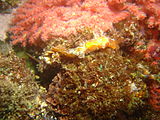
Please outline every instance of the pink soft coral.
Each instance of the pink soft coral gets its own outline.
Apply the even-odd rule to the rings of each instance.
[[[131,16],[135,16],[139,20],[143,21],[147,24],[149,28],[160,28],[160,0],[28,0],[27,2],[18,8],[15,14],[15,18],[13,20],[13,26],[10,31],[14,34],[12,36],[13,42],[11,43],[15,44],[20,43],[24,46],[28,45],[38,45],[49,40],[54,37],[66,37],[71,34],[76,34],[77,29],[85,27],[89,27],[96,31],[100,29],[105,32],[106,31],[113,28],[113,24],[121,21]]]
[[[76,34],[76,30],[81,28],[82,27],[89,27],[96,31],[96,30],[100,29],[104,31],[105,31],[112,28],[112,24],[120,21],[124,19],[129,15],[127,11],[112,11],[109,7],[106,0],[40,0],[42,1],[36,0],[28,0],[27,2],[17,9],[17,12],[15,13],[15,17],[13,20],[13,28],[12,26],[11,31],[13,34],[12,39],[13,37],[13,44],[22,43],[23,46],[26,46],[27,44],[32,45],[32,44],[37,45],[43,41],[47,41],[52,38],[57,36],[66,37],[71,34]]]

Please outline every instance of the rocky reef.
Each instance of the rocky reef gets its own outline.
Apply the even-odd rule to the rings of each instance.
[[[22,4],[19,4],[17,0],[0,0],[2,7],[1,15],[6,18],[2,12],[8,13],[8,10],[18,4],[20,5],[13,13],[14,16],[11,22],[6,23],[6,29],[2,18],[0,38],[3,42],[0,43],[0,119],[5,120],[15,120],[19,119],[30,120],[159,120],[160,118],[160,53],[159,29],[160,11],[160,0],[154,0],[92,0],[21,0]],[[6,35],[6,32],[9,25],[10,28]]]

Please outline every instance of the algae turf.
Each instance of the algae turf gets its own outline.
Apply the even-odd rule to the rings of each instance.
[[[133,61],[126,58],[122,57],[120,52],[109,48],[105,48],[107,49],[99,51],[89,54],[85,58],[66,63],[62,63],[62,69],[53,80],[49,87],[48,97],[47,101],[52,104],[55,111],[62,114],[67,116],[66,119],[92,119],[90,120],[97,119],[102,120],[111,118],[117,115],[120,111],[124,111],[130,114],[137,110],[141,106],[142,108],[145,104],[145,98],[147,98],[147,90],[146,85],[140,77],[135,79],[130,75],[136,71],[141,71]]]
[[[48,107],[44,99],[46,92],[45,88],[41,87],[35,80],[36,76],[33,71],[26,67],[26,63],[24,59],[17,57],[11,48],[10,48],[7,53],[1,53],[2,51],[0,53],[0,101],[0,116],[1,120],[17,120],[21,119],[25,120],[40,119],[45,119],[48,113],[46,110]]]

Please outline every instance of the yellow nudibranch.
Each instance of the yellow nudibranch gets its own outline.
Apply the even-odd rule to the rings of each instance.
[[[91,53],[89,52],[93,52],[97,50],[104,49],[107,47],[109,47],[113,49],[118,49],[119,47],[118,42],[115,40],[105,36],[97,36],[99,37],[94,37],[96,38],[92,39],[80,44],[79,46],[75,48],[67,49],[61,46],[54,47],[50,50],[52,51],[46,51],[48,52],[44,55],[48,56],[50,54],[57,53],[61,56],[65,56],[71,58],[77,57],[80,58],[84,58],[86,54]]]
[[[114,49],[118,49],[119,46],[118,45],[116,41],[109,38],[109,37],[101,36],[103,37],[99,37],[99,38],[88,41],[85,43],[85,47],[86,47],[88,51],[92,51],[103,48],[103,49],[107,47],[113,48]]]
[[[113,49],[117,49],[119,48],[118,43],[116,40],[110,39],[110,38],[105,36],[101,36],[101,37],[96,38],[98,39],[93,39],[88,41],[77,47],[69,50],[69,53],[72,54],[73,54],[81,58],[82,58],[86,55],[85,54],[101,49],[106,49],[104,48],[109,47]]]

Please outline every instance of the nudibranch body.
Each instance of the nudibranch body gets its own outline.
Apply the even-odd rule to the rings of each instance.
[[[117,41],[109,38],[110,37],[102,36],[100,37],[99,37],[95,39],[90,40],[86,42],[75,48],[69,50],[70,55],[71,54],[74,54],[80,58],[82,58],[86,55],[85,54],[96,51],[97,50],[102,49],[106,49],[104,48],[109,47],[114,49],[118,49],[119,47]]]
[[[97,50],[104,49],[108,47],[114,49],[119,49],[119,45],[117,41],[113,39],[111,39],[111,38],[101,34],[102,35],[94,36],[94,38],[90,40],[88,40],[78,45],[77,47],[73,48],[65,48],[65,46],[61,46],[61,45],[54,47],[51,48],[51,50],[46,52],[45,54],[45,58],[49,56],[52,56],[51,60],[55,59],[54,54],[55,56],[55,53],[59,55],[57,56],[64,56],[69,58],[73,58],[77,57],[80,58],[84,58],[86,54],[88,54]],[[51,64],[53,62],[52,60]]]

